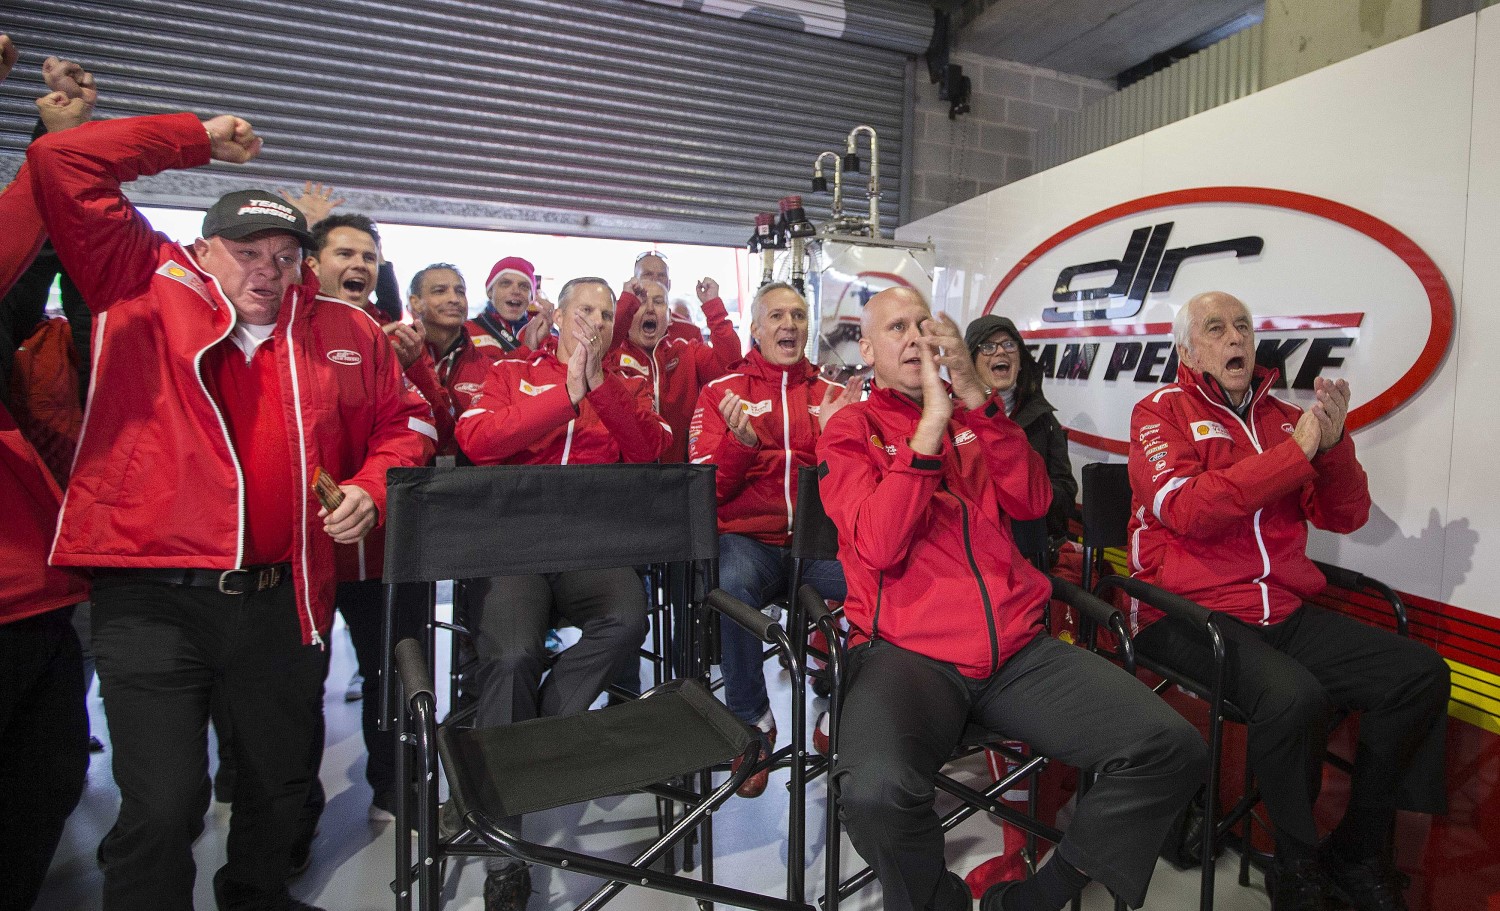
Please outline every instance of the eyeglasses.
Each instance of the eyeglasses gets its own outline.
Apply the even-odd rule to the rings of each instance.
[[[979,352],[986,355],[992,355],[999,351],[1003,351],[1007,353],[1014,353],[1018,348],[1017,343],[1012,339],[1007,338],[999,342],[992,342],[988,341],[980,343],[977,348]]]
[[[654,256],[661,259],[665,263],[668,258],[665,253],[657,250],[648,250],[639,254],[635,259],[635,263],[638,263],[645,258]]]

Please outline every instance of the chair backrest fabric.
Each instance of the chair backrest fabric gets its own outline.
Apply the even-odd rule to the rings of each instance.
[[[384,582],[422,582],[716,559],[718,554],[714,466],[613,464],[565,466],[508,466],[392,469],[387,477],[386,540]]]
[[[1089,463],[1082,468],[1083,505],[1082,509],[1083,543],[1085,547],[1094,548],[1121,547],[1127,543],[1127,529],[1131,513],[1132,495],[1127,465],[1123,463]]]
[[[819,491],[819,467],[799,467],[796,510],[794,518],[791,556],[796,559],[833,560],[838,558],[838,530],[824,510]]]

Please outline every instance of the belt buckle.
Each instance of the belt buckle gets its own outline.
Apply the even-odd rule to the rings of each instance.
[[[246,571],[239,569],[222,572],[220,576],[217,587],[219,592],[230,596],[242,595],[247,592],[243,589],[232,590],[226,586],[230,583],[230,576],[240,575],[244,575]]]

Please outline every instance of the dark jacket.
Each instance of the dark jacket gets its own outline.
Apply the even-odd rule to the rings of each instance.
[[[1048,538],[1054,541],[1067,536],[1069,518],[1077,501],[1078,485],[1071,468],[1066,431],[1055,418],[1055,408],[1039,393],[1033,396],[1012,415],[1012,420],[1024,430],[1030,445],[1042,458],[1046,465],[1053,492],[1053,498],[1046,517]]]

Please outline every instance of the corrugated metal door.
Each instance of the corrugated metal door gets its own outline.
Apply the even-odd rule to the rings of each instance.
[[[75,57],[93,66],[105,91],[101,109],[107,117],[188,109],[204,115],[231,112],[248,117],[268,142],[263,158],[238,170],[221,166],[144,182],[133,195],[147,202],[202,205],[227,189],[254,183],[283,185],[309,178],[354,191],[352,204],[381,218],[421,223],[486,226],[662,240],[736,243],[750,236],[753,214],[806,187],[813,157],[824,148],[840,150],[849,127],[866,122],[881,132],[885,223],[894,226],[902,187],[903,126],[908,60],[905,54],[755,23],[627,0],[427,0],[411,4],[365,0],[242,0],[208,3],[185,0],[7,0],[0,24],[24,50],[13,81],[25,84],[47,53]],[[34,112],[24,92],[9,84],[0,100],[0,147],[12,157],[26,144]]]

